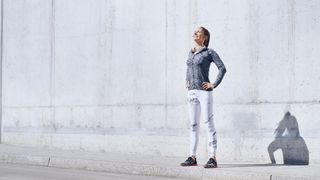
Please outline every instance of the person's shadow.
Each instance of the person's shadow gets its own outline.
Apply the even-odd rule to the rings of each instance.
[[[272,141],[268,147],[268,151],[271,162],[271,163],[275,164],[276,163],[274,155],[274,152],[279,149],[283,150],[282,151],[284,164],[291,165],[308,165],[309,163],[309,151],[304,140],[300,135],[299,130],[298,123],[295,117],[288,112],[284,115],[284,118],[280,121],[278,126],[275,131],[275,137],[274,141]]]

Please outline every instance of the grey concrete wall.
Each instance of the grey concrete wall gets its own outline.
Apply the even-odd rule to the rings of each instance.
[[[216,50],[224,61],[228,71],[222,83],[214,92],[214,104],[215,122],[218,133],[218,157],[220,161],[248,160],[268,162],[267,147],[274,137],[273,132],[287,110],[297,117],[301,135],[305,140],[310,152],[310,162],[320,161],[319,121],[320,111],[320,53],[319,49],[320,41],[320,0],[272,0],[268,1],[250,0],[197,0],[44,0],[4,0],[3,58],[2,105],[2,137],[3,143],[66,149],[81,149],[93,151],[135,153],[184,157],[188,155],[188,121],[186,103],[185,74],[186,66],[185,61],[191,45],[191,36],[194,28],[201,24],[211,31],[212,37],[210,47]],[[206,157],[206,134],[202,127],[199,149],[199,157]],[[213,65],[210,77],[212,81],[216,76],[217,70]],[[279,150],[276,155],[277,160],[281,159]]]
[[[3,57],[2,59],[3,45],[3,34],[2,36],[3,28],[3,20],[2,22],[3,12],[2,5],[3,1],[0,1],[0,100],[1,104],[0,109],[0,114],[2,114],[2,61]],[[0,116],[0,144],[2,141],[2,116]]]

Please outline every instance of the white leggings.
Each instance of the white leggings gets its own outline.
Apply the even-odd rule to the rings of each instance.
[[[209,157],[215,156],[216,154],[217,144],[216,131],[214,126],[213,117],[213,102],[212,91],[196,90],[189,90],[188,93],[188,103],[190,123],[191,127],[190,136],[190,156],[194,155],[195,157],[198,143],[199,136],[199,132],[200,114],[201,114],[205,124],[206,124],[207,129],[208,143],[207,149],[208,148]]]

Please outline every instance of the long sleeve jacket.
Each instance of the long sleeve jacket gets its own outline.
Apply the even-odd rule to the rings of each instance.
[[[188,90],[196,89],[201,90],[205,90],[202,86],[203,81],[204,82],[210,82],[209,77],[209,71],[211,62],[213,62],[217,67],[219,71],[219,72],[213,84],[217,87],[219,85],[223,78],[226,72],[226,69],[224,64],[217,53],[212,49],[206,47],[201,48],[199,51],[194,53],[190,51],[187,61],[187,65],[186,80],[188,84]],[[207,89],[207,91],[212,91],[212,89]]]

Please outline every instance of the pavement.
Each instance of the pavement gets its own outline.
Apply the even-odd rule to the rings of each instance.
[[[171,178],[163,177],[149,176],[137,175],[115,174],[113,173],[99,172],[82,170],[66,169],[50,167],[38,166],[26,165],[16,164],[0,163],[0,180],[179,180]]]
[[[0,144],[0,163],[9,163],[30,165],[50,167],[95,171],[119,174],[169,177],[183,179],[241,179],[246,180],[253,179],[257,180],[262,179],[266,180],[281,179],[308,179],[316,180],[320,179],[320,164],[312,164],[305,166],[262,164],[252,162],[232,163],[218,162],[220,168],[212,169],[205,169],[201,166],[207,161],[204,159],[198,159],[199,166],[191,167],[183,167],[179,166],[180,162],[184,161],[184,158],[178,157],[147,156],[142,154],[133,155],[129,154],[98,152],[90,152],[78,150],[63,150],[27,147],[16,146]]]

